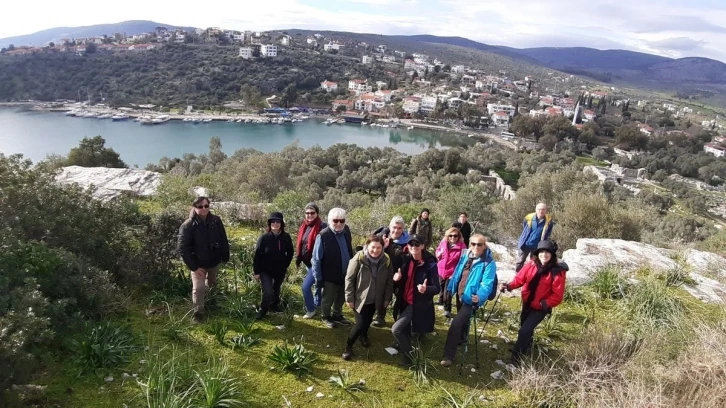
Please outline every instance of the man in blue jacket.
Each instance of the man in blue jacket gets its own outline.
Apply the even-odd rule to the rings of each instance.
[[[523,223],[523,230],[518,242],[518,255],[516,263],[516,273],[520,270],[529,258],[530,254],[535,251],[540,241],[548,240],[555,224],[548,212],[547,205],[541,202],[537,204],[535,213],[531,213],[525,216]]]
[[[454,359],[459,345],[466,341],[466,334],[469,329],[469,322],[475,308],[482,307],[495,289],[496,267],[491,251],[486,245],[486,238],[480,234],[474,234],[470,239],[469,249],[463,251],[458,264],[448,286],[448,290],[456,299],[457,313],[452,321],[448,332],[444,350],[444,355],[441,365],[448,368]]]

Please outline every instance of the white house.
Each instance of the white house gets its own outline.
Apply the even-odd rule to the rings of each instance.
[[[243,33],[234,33],[232,37],[233,41],[244,43],[245,41],[245,34]]]
[[[185,33],[181,32],[177,32],[179,33],[176,33],[174,42],[177,43],[184,43],[185,41]]]
[[[314,47],[317,46],[317,40],[313,38],[307,38],[307,44]]]
[[[403,102],[403,111],[410,114],[417,113],[419,109],[421,106],[421,100],[420,98],[412,97],[408,97],[410,98],[406,98]]]
[[[392,91],[390,90],[383,90],[379,89],[374,93],[375,97],[384,101],[385,102],[390,102],[392,97]]]
[[[348,85],[348,90],[354,91],[358,94],[364,93],[372,91],[372,86],[367,84],[367,80],[361,79],[352,79],[354,80],[349,80]]]
[[[386,63],[395,63],[396,61],[396,60],[395,56],[387,55],[382,57],[382,61]]]
[[[701,124],[702,127],[708,127],[712,126],[712,121],[708,120],[703,120]]]
[[[653,128],[650,126],[646,124],[638,124],[638,127],[641,132],[642,133],[648,136],[651,136],[653,132]]]
[[[384,45],[379,45],[376,49],[377,51],[381,53],[385,53],[387,49],[388,48]]]
[[[324,51],[326,51],[339,50],[342,45],[334,42],[330,42],[325,44],[324,45]]]
[[[281,37],[280,41],[281,45],[286,46],[290,46],[292,41],[290,36],[286,35],[285,35]]]
[[[335,82],[324,80],[326,81],[321,82],[321,89],[326,91],[327,92],[328,92],[336,91],[339,85]]]
[[[239,53],[239,57],[243,58],[244,59],[249,59],[253,57],[253,51],[251,47],[240,47]]]
[[[276,57],[278,52],[278,47],[275,45],[261,45],[260,50],[260,55],[264,57]]]
[[[506,112],[494,112],[491,116],[492,121],[497,125],[502,126],[500,125],[505,125],[509,123],[509,114]]]
[[[510,105],[498,104],[494,104],[490,103],[488,104],[487,105],[487,110],[490,116],[491,115],[492,115],[496,112],[506,112],[509,116],[513,117],[515,113],[515,107]]]
[[[715,155],[717,157],[726,157],[726,148],[720,145],[714,144],[715,143],[704,144],[704,151],[711,154]]]
[[[662,107],[670,111],[675,111],[678,109],[676,105],[668,103],[664,103]]]
[[[380,90],[384,89],[388,87],[388,83],[384,81],[376,81],[376,86],[378,90]]]
[[[583,112],[583,117],[588,120],[594,120],[596,117],[596,115],[594,111],[585,109]]]
[[[373,58],[370,56],[363,56],[362,59],[362,63],[365,64],[369,64],[373,62]]]
[[[465,67],[462,65],[456,65],[452,67],[451,68],[451,72],[454,73],[464,73],[465,71]]]
[[[419,109],[422,113],[426,113],[426,114],[430,113],[435,109],[437,101],[438,98],[436,96],[432,96],[426,95],[428,96],[423,96],[420,101],[420,104]]]

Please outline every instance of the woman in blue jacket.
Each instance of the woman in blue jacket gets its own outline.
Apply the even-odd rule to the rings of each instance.
[[[491,251],[486,245],[486,238],[480,234],[474,234],[470,239],[469,249],[463,251],[454,273],[448,284],[448,290],[456,299],[457,313],[452,322],[449,329],[444,350],[444,355],[441,365],[445,367],[451,366],[456,354],[458,345],[464,342],[469,328],[469,324],[474,308],[482,307],[490,295],[495,290],[496,266]]]

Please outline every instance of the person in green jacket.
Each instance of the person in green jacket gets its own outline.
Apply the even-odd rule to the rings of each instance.
[[[354,255],[349,263],[345,279],[345,300],[347,304],[355,313],[355,323],[350,332],[342,358],[349,361],[353,352],[353,344],[360,338],[363,347],[369,347],[368,331],[373,319],[376,310],[385,309],[392,299],[393,287],[393,277],[392,264],[389,257],[383,250],[383,236],[373,235],[367,239],[363,249]]]
[[[417,234],[425,238],[424,248],[428,248],[432,245],[433,240],[432,236],[433,230],[432,224],[430,218],[430,212],[428,208],[423,208],[419,216],[413,220],[409,229],[409,235]]]

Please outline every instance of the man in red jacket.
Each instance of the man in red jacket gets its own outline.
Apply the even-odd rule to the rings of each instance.
[[[501,291],[510,291],[521,287],[523,304],[520,319],[520,328],[517,339],[512,352],[512,363],[516,365],[520,362],[522,356],[529,351],[535,328],[552,310],[562,302],[565,290],[566,274],[567,268],[566,264],[559,264],[557,258],[557,245],[548,239],[540,242],[533,253],[534,259],[524,265],[512,281],[501,285]]]

